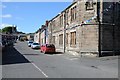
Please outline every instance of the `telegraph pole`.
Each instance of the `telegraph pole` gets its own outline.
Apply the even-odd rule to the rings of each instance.
[[[66,46],[66,12],[64,12],[64,39],[63,43],[64,41],[63,46],[63,51],[65,54]]]

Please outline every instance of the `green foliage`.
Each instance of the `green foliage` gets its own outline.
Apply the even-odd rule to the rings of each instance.
[[[7,33],[12,33],[12,27],[10,26],[8,26],[4,28],[3,27],[2,32]]]
[[[10,26],[8,26],[2,29],[3,34],[4,33],[10,33],[10,34],[14,32],[12,31],[17,32],[16,27]]]

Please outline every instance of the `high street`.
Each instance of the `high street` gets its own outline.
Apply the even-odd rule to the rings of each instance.
[[[7,47],[7,48],[3,54],[2,61],[2,78],[118,78],[118,58],[117,56],[105,57],[100,58],[96,57],[94,58],[82,57],[78,57],[72,56],[68,54],[59,53],[55,54],[46,54],[40,53],[40,50],[34,50],[27,46],[27,42],[18,42],[12,47]]]

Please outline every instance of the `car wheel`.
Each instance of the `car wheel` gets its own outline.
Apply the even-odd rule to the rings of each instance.
[[[44,54],[47,54],[45,53],[47,52],[43,51]]]
[[[40,52],[42,53],[41,49]]]

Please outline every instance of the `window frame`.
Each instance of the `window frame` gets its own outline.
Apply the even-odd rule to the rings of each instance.
[[[70,37],[71,35],[70,39],[71,37],[70,42],[70,46],[72,47],[76,47],[76,31],[72,32],[70,32]]]

